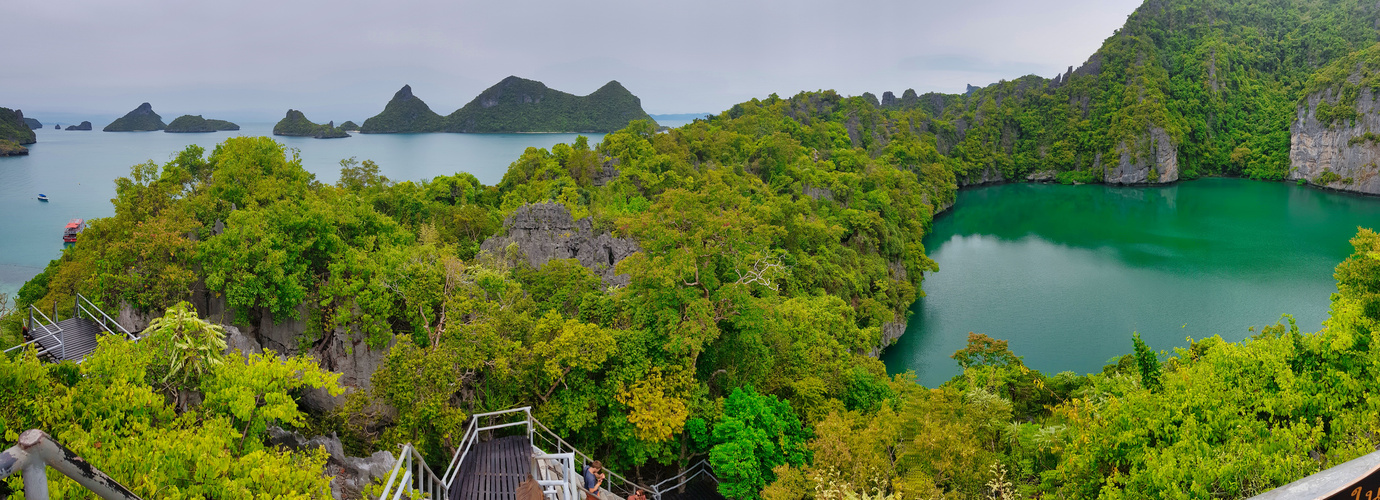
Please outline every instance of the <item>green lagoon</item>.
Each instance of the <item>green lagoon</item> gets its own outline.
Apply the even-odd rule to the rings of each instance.
[[[962,190],[954,208],[938,217],[924,244],[941,271],[927,275],[905,335],[882,355],[891,373],[915,370],[922,384],[935,387],[961,372],[949,356],[965,345],[969,331],[1007,340],[1028,366],[1051,374],[1061,371],[1096,372],[1111,359],[1132,351],[1131,334],[1137,330],[1153,349],[1168,351],[1188,345],[1187,339],[1219,335],[1230,341],[1241,340],[1288,312],[1305,332],[1321,329],[1335,286],[1332,269],[1352,252],[1348,241],[1360,226],[1380,229],[1380,198],[1341,194],[1287,184],[1212,177],[1163,187],[1126,187],[1011,184]]]

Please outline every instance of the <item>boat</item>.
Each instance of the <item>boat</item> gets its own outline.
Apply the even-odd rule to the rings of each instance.
[[[77,218],[71,220],[66,226],[63,235],[63,241],[66,243],[75,243],[79,234],[87,227],[83,219]]]
[[[45,194],[40,193],[37,197],[38,200],[46,202],[50,200],[49,199]]]

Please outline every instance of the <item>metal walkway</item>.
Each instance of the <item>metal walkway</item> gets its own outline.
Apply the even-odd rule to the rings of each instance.
[[[33,305],[28,305],[28,315],[26,323],[29,341],[6,350],[6,354],[32,345],[41,358],[55,362],[71,360],[79,363],[98,347],[97,337],[102,334],[124,335],[127,339],[138,341],[138,337],[127,331],[112,318],[81,294],[77,294],[73,300],[73,316],[58,322]],[[54,304],[52,317],[57,317],[56,305]]]
[[[519,484],[531,476],[531,463],[533,451],[528,435],[516,435],[474,444],[473,459],[465,462],[461,467],[457,477],[452,480],[448,493],[450,500],[477,500],[494,499],[503,500],[516,499],[516,492]]]

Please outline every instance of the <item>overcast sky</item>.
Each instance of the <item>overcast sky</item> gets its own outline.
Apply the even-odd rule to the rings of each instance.
[[[467,1],[245,0],[221,1],[153,0],[0,0],[8,56],[0,72],[0,106],[18,108],[37,118],[91,114],[93,121],[123,114],[146,100],[168,121],[181,114],[249,121],[276,121],[289,107],[303,110],[313,121],[360,121],[381,111],[390,96],[405,83],[437,113],[447,115],[508,74],[539,80],[556,89],[583,96],[616,79],[640,98],[648,113],[718,112],[745,100],[774,93],[787,96],[802,90],[834,89],[846,95],[904,90],[962,92],[967,84],[983,85],[1032,73],[1049,77],[1084,62],[1139,4],[1139,0],[856,0],[820,1],[726,0]]]

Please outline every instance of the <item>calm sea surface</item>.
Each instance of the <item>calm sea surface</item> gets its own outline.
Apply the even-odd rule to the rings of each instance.
[[[1136,331],[1157,351],[1187,346],[1186,337],[1201,338],[1218,335],[1232,342],[1252,335],[1248,328],[1276,323],[1284,312],[1294,316],[1303,332],[1321,329],[1335,285],[1332,269],[1352,252],[1348,241],[1360,226],[1380,230],[1380,199],[1330,193],[1289,184],[1229,179],[1205,179],[1156,188],[1014,184],[960,191],[955,208],[937,219],[924,244],[941,271],[927,275],[922,287],[928,295],[916,302],[906,335],[882,356],[892,373],[915,369],[923,385],[937,386],[960,372],[950,355],[963,347],[970,331],[1009,341],[1011,350],[1031,367],[1052,374],[1059,371],[1096,372],[1112,358],[1132,351],[1131,334]]]
[[[113,215],[114,179],[128,174],[132,165],[151,160],[162,164],[190,144],[198,144],[210,151],[216,144],[236,135],[271,136],[272,124],[242,124],[242,131],[201,134],[173,134],[160,132],[112,133],[97,131],[60,131],[49,128],[38,131],[38,143],[29,146],[30,156],[0,157],[0,293],[12,293],[61,253],[61,229],[70,218],[95,218]],[[548,148],[558,143],[573,143],[575,134],[355,134],[349,138],[327,140],[292,137],[275,137],[286,146],[300,150],[304,167],[324,183],[335,183],[339,174],[339,160],[353,157],[375,160],[385,176],[396,181],[428,179],[463,171],[473,173],[483,184],[498,184],[509,165],[529,146]],[[602,139],[603,134],[587,134],[592,144]],[[35,198],[41,192],[52,200],[44,204]]]

